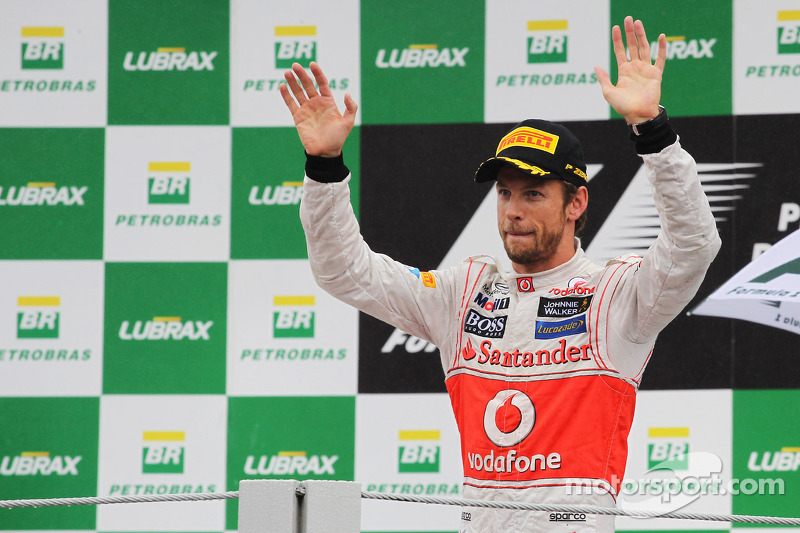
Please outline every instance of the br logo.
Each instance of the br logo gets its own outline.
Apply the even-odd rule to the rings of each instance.
[[[64,36],[64,27],[23,27],[21,33],[23,39],[22,44],[22,69],[63,69],[63,55],[64,45],[62,40]]]
[[[440,430],[400,430],[399,435],[400,444],[398,454],[398,473],[438,473],[440,468]]]
[[[180,174],[191,172],[191,162],[149,162],[148,171],[153,174],[148,181],[148,204],[188,204],[190,192],[190,176]]]
[[[144,431],[143,436],[144,444],[142,454],[142,473],[147,474],[180,474],[184,472],[184,451],[185,431]]]
[[[274,296],[273,301],[275,308],[273,315],[273,337],[278,338],[312,338],[314,334],[315,313],[313,309],[315,302],[315,296]]]
[[[17,338],[59,338],[59,322],[60,314],[57,308],[60,304],[60,297],[53,296],[51,297],[18,297],[18,304],[20,308],[17,314]]]
[[[296,62],[307,68],[312,61],[316,61],[316,41],[310,39],[316,35],[316,26],[279,26],[275,28],[275,36],[280,39],[275,40],[275,63],[277,69],[291,68],[291,65]]]

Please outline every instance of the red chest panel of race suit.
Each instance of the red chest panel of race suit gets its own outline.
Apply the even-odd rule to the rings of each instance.
[[[463,467],[465,476],[474,480],[508,482],[521,487],[528,481],[585,478],[606,480],[615,490],[624,472],[627,451],[627,435],[631,424],[635,399],[634,388],[622,380],[606,376],[579,376],[567,378],[526,382],[509,382],[461,373],[448,379],[447,385],[462,438]]]

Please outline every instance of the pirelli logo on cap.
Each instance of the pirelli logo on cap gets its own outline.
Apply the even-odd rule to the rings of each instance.
[[[501,151],[512,146],[520,146],[532,148],[554,154],[560,137],[537,129],[526,127],[520,127],[515,129],[501,139],[497,149],[496,155],[500,154]]]

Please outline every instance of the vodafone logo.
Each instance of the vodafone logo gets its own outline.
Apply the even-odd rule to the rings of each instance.
[[[532,277],[522,277],[517,279],[518,292],[532,292],[535,290],[534,287]]]
[[[487,436],[492,443],[501,447],[509,447],[518,444],[528,436],[534,427],[536,415],[534,406],[530,398],[523,392],[512,389],[499,391],[494,398],[487,403],[484,416],[484,429]]]
[[[596,287],[592,286],[587,286],[588,280],[581,277],[574,277],[569,280],[566,289],[553,288],[549,292],[556,295],[563,296],[578,294],[576,295],[588,295],[594,293]]]

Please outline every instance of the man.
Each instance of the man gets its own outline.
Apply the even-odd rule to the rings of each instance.
[[[477,255],[449,269],[421,273],[369,249],[362,239],[349,202],[348,173],[340,150],[354,122],[357,105],[347,94],[344,114],[340,115],[320,67],[310,65],[319,89],[299,64],[289,71],[281,90],[308,156],[301,216],[308,242],[309,258],[317,283],[342,301],[439,346],[446,383],[461,436],[465,499],[613,506],[626,464],[628,431],[632,422],[636,391],[657,335],[693,297],[721,244],[710,209],[699,183],[693,159],[682,149],[659,103],[666,52],[666,38],[660,34],[657,59],[653,65],[643,24],[627,16],[624,26],[631,59],[627,58],[620,28],[615,25],[611,36],[620,74],[615,86],[602,68],[595,68],[605,99],[625,118],[654,189],[662,231],[644,258],[628,255],[598,266],[586,258],[574,233],[581,225],[588,202],[586,167],[578,140],[564,127],[542,120],[524,121],[501,139],[496,155],[483,163],[476,173],[476,181],[497,180],[498,228],[514,270],[505,273],[494,258]],[[473,509],[462,514],[462,531],[614,531],[614,518],[601,515],[571,516],[564,522],[545,512]]]

